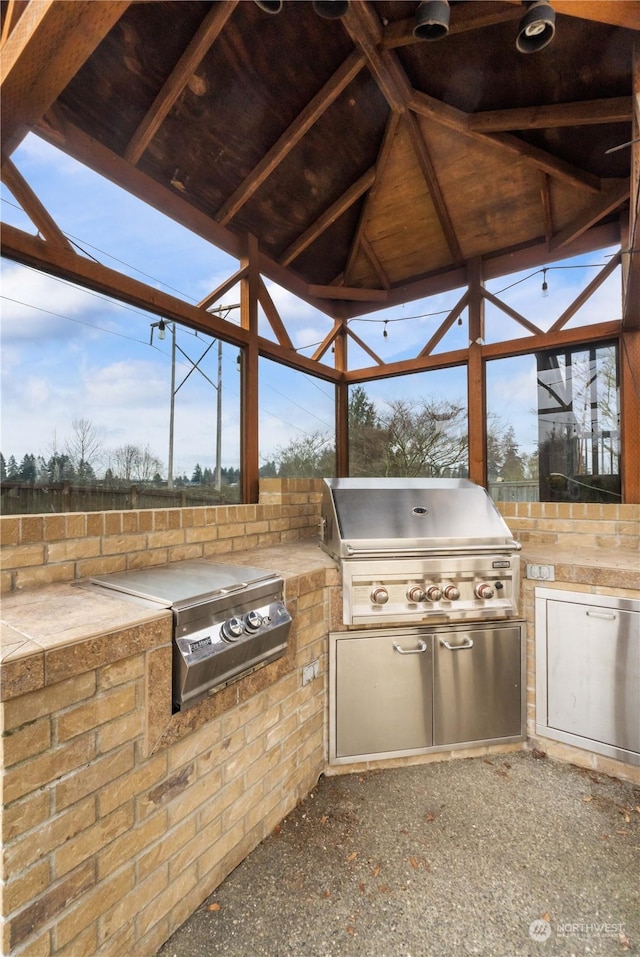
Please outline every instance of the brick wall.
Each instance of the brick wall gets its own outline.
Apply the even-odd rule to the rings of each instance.
[[[267,479],[260,482],[260,503],[251,505],[11,516],[0,516],[0,545],[2,549],[1,592],[6,593],[30,587],[188,559],[205,558],[281,543],[319,538],[321,482],[307,479]]]
[[[227,687],[208,699],[206,721],[200,721],[171,729],[149,754],[146,736],[150,652],[134,654],[3,702],[4,814],[2,824],[4,900],[3,953],[18,957],[145,957],[151,955],[221,881],[314,786],[325,765],[325,698],[327,609],[323,572],[291,581],[288,603],[297,622],[294,658],[283,668],[282,659]],[[302,665],[318,658],[320,677],[302,687]],[[196,715],[199,705],[183,716]]]

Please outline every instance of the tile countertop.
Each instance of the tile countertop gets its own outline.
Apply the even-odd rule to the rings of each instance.
[[[140,651],[171,642],[172,611],[122,597],[118,593],[91,587],[82,581],[44,586],[4,596],[0,616],[0,663],[1,667],[0,698],[15,697],[78,673],[94,665],[127,656],[127,642]],[[339,582],[336,563],[314,543],[295,543],[211,557],[211,561],[263,567],[280,575],[284,580],[333,569]]]
[[[528,545],[524,543],[521,550],[522,577],[526,578],[526,564],[539,564],[554,566],[556,582],[596,585],[635,591],[640,591],[640,556],[637,551],[619,550],[611,548],[592,548],[576,547],[568,549],[557,546]]]

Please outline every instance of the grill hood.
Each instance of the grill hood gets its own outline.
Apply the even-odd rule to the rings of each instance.
[[[322,547],[336,559],[372,556],[404,556],[466,553],[493,550],[517,550],[520,546],[514,541],[509,529],[484,488],[466,479],[373,478],[369,479],[339,478],[325,480],[322,507]]]

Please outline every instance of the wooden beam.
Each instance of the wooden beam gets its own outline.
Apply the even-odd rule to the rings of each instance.
[[[199,308],[207,309],[221,298],[243,279],[246,277],[249,268],[245,266],[237,271],[220,285],[206,297],[197,304]]]
[[[542,334],[543,330],[527,319],[487,290],[483,288],[482,293],[484,299],[490,302],[530,332],[534,334]]]
[[[347,325],[346,330],[349,336],[379,365],[383,365],[386,363]]]
[[[345,61],[265,155],[260,162],[243,181],[217,212],[216,218],[223,226],[228,223],[251,197],[326,110],[337,98],[351,82],[364,66],[365,60],[361,53],[353,52]]]
[[[382,142],[375,164],[375,179],[366,197],[355,233],[352,240],[343,275],[345,284],[349,283],[351,273],[360,248],[360,243],[363,236],[369,213],[378,191],[380,182],[392,151],[400,119],[400,114],[390,111]]]
[[[620,264],[621,259],[620,254],[615,254],[598,274],[576,298],[549,329],[549,333],[554,333],[562,329],[567,322],[571,319],[582,306],[606,280]]]
[[[433,205],[452,257],[454,266],[462,266],[464,258],[457,237],[430,155],[415,114],[409,112],[406,117],[410,139],[424,179],[428,188]]]
[[[549,243],[553,235],[553,211],[549,176],[545,173],[540,172],[540,177],[541,181],[540,186],[540,196],[543,214],[545,241]]]
[[[468,262],[469,284],[469,349],[467,373],[468,441],[469,478],[480,485],[486,486],[487,476],[486,431],[486,371],[482,348],[484,344],[485,328],[482,265],[479,257]]]
[[[624,330],[620,340],[620,356],[621,436],[622,454],[621,458],[622,500],[626,503],[640,504],[640,328]]]
[[[371,244],[363,233],[360,240],[361,247],[364,254],[377,275],[383,288],[388,291],[391,287],[391,283]]]
[[[623,27],[634,30],[640,30],[640,2],[636,0],[552,0],[552,6],[556,13],[577,18]],[[504,0],[510,3],[521,7],[521,0]]]
[[[229,323],[203,309],[184,302],[156,288],[117,272],[95,261],[79,255],[72,250],[53,245],[9,225],[4,225],[0,237],[0,251],[3,256],[144,310],[171,321],[176,321],[198,330],[238,345],[246,345],[249,336],[234,323]]]
[[[455,351],[388,363],[383,366],[365,367],[345,372],[344,381],[351,385],[420,372],[438,369],[446,369],[466,365],[468,358],[468,349],[462,349]]]
[[[248,335],[248,342],[242,352],[241,367],[240,407],[241,411],[240,434],[240,479],[243,503],[257,503],[259,496],[259,354],[257,344],[258,320],[258,300],[260,276],[258,269],[258,243],[254,236],[247,235],[247,251],[240,264],[247,269],[247,275],[241,282],[241,325]]]
[[[623,246],[623,325],[625,329],[640,329],[640,323],[640,38],[636,38],[634,42],[632,74],[634,117],[632,126],[631,165],[630,191],[631,199],[629,214],[627,218]]]
[[[355,287],[310,285],[309,290],[310,294],[319,298],[339,300],[353,300],[371,303],[375,302],[380,303],[386,303],[388,294],[386,290],[371,289]]]
[[[469,115],[424,93],[413,90],[411,95],[410,108],[417,113],[480,142],[493,145],[504,152],[517,156],[527,163],[572,186],[595,193],[600,191],[600,182],[599,178],[508,133],[485,134],[477,132],[469,128]]]
[[[405,73],[392,51],[381,48],[383,36],[382,26],[371,4],[363,0],[350,0],[349,9],[341,21],[354,44],[365,56],[370,70],[380,90],[392,109],[399,113],[404,113],[407,108],[411,93],[410,85]]]
[[[632,101],[630,97],[612,97],[612,98],[561,104],[554,104],[531,107],[481,112],[469,115],[468,124],[469,129],[479,132],[494,132],[516,130],[549,129],[559,127],[571,127],[612,123],[630,122],[632,115]]]
[[[602,190],[601,194],[567,226],[553,236],[549,243],[550,250],[558,250],[575,239],[629,199],[629,180],[624,180]]]
[[[4,225],[0,235],[0,255],[77,284],[171,321],[175,321],[196,330],[238,346],[247,346],[250,338],[247,330],[199,307],[182,301],[161,291],[68,250],[56,247],[9,225]],[[283,364],[333,382],[339,377],[335,371],[269,340],[258,336],[257,343],[259,354]]]
[[[128,144],[124,153],[125,159],[132,164],[136,165],[204,57],[217,38],[232,14],[239,0],[229,0],[222,4],[214,4],[205,17],[203,21],[154,100],[153,104],[139,125]]]
[[[375,166],[371,168],[349,187],[343,195],[337,200],[300,236],[289,246],[280,259],[281,265],[288,266],[326,230],[370,188],[375,179]]]
[[[499,11],[492,10],[488,4],[469,3],[463,5],[453,4],[451,8],[449,31],[448,36],[493,25],[520,19],[523,11],[516,9],[511,9]],[[411,17],[388,24],[384,29],[383,44],[384,48],[391,48],[426,42],[414,37],[413,32],[416,22],[415,17]]]
[[[30,0],[8,0],[2,23],[2,34],[0,40],[0,48],[4,46],[9,35],[11,33],[27,5]]]
[[[0,76],[0,125],[2,154],[8,158],[29,131],[54,102],[129,6],[129,0],[76,0],[72,3],[53,0],[39,0],[28,5],[4,44]]]
[[[314,352],[311,358],[316,361],[320,360],[336,339],[337,336],[339,335],[343,328],[343,324],[341,320],[335,320],[333,328]]]
[[[2,165],[1,176],[3,182],[19,203],[45,240],[61,247],[71,250],[72,245],[50,215],[31,188],[22,176],[11,160],[7,159]]]
[[[263,309],[266,317],[273,330],[280,345],[293,351],[295,349],[282,320],[265,284],[261,277],[259,276],[258,293],[259,302]]]
[[[418,354],[421,357],[430,355],[435,347],[442,339],[467,306],[469,301],[469,293],[466,289],[461,298],[423,348]]]

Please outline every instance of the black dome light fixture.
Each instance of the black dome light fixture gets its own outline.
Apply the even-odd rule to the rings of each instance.
[[[413,34],[416,38],[433,41],[445,37],[449,31],[450,9],[448,0],[423,0],[419,3],[416,13]]]
[[[279,14],[282,8],[282,0],[253,0],[259,8],[265,12],[271,14]]]
[[[547,46],[553,39],[555,32],[555,12],[547,0],[522,0],[527,9],[519,24],[516,46],[518,51],[524,53],[536,52]]]
[[[347,13],[349,5],[348,0],[313,0],[312,6],[317,15],[326,19],[339,19]]]

